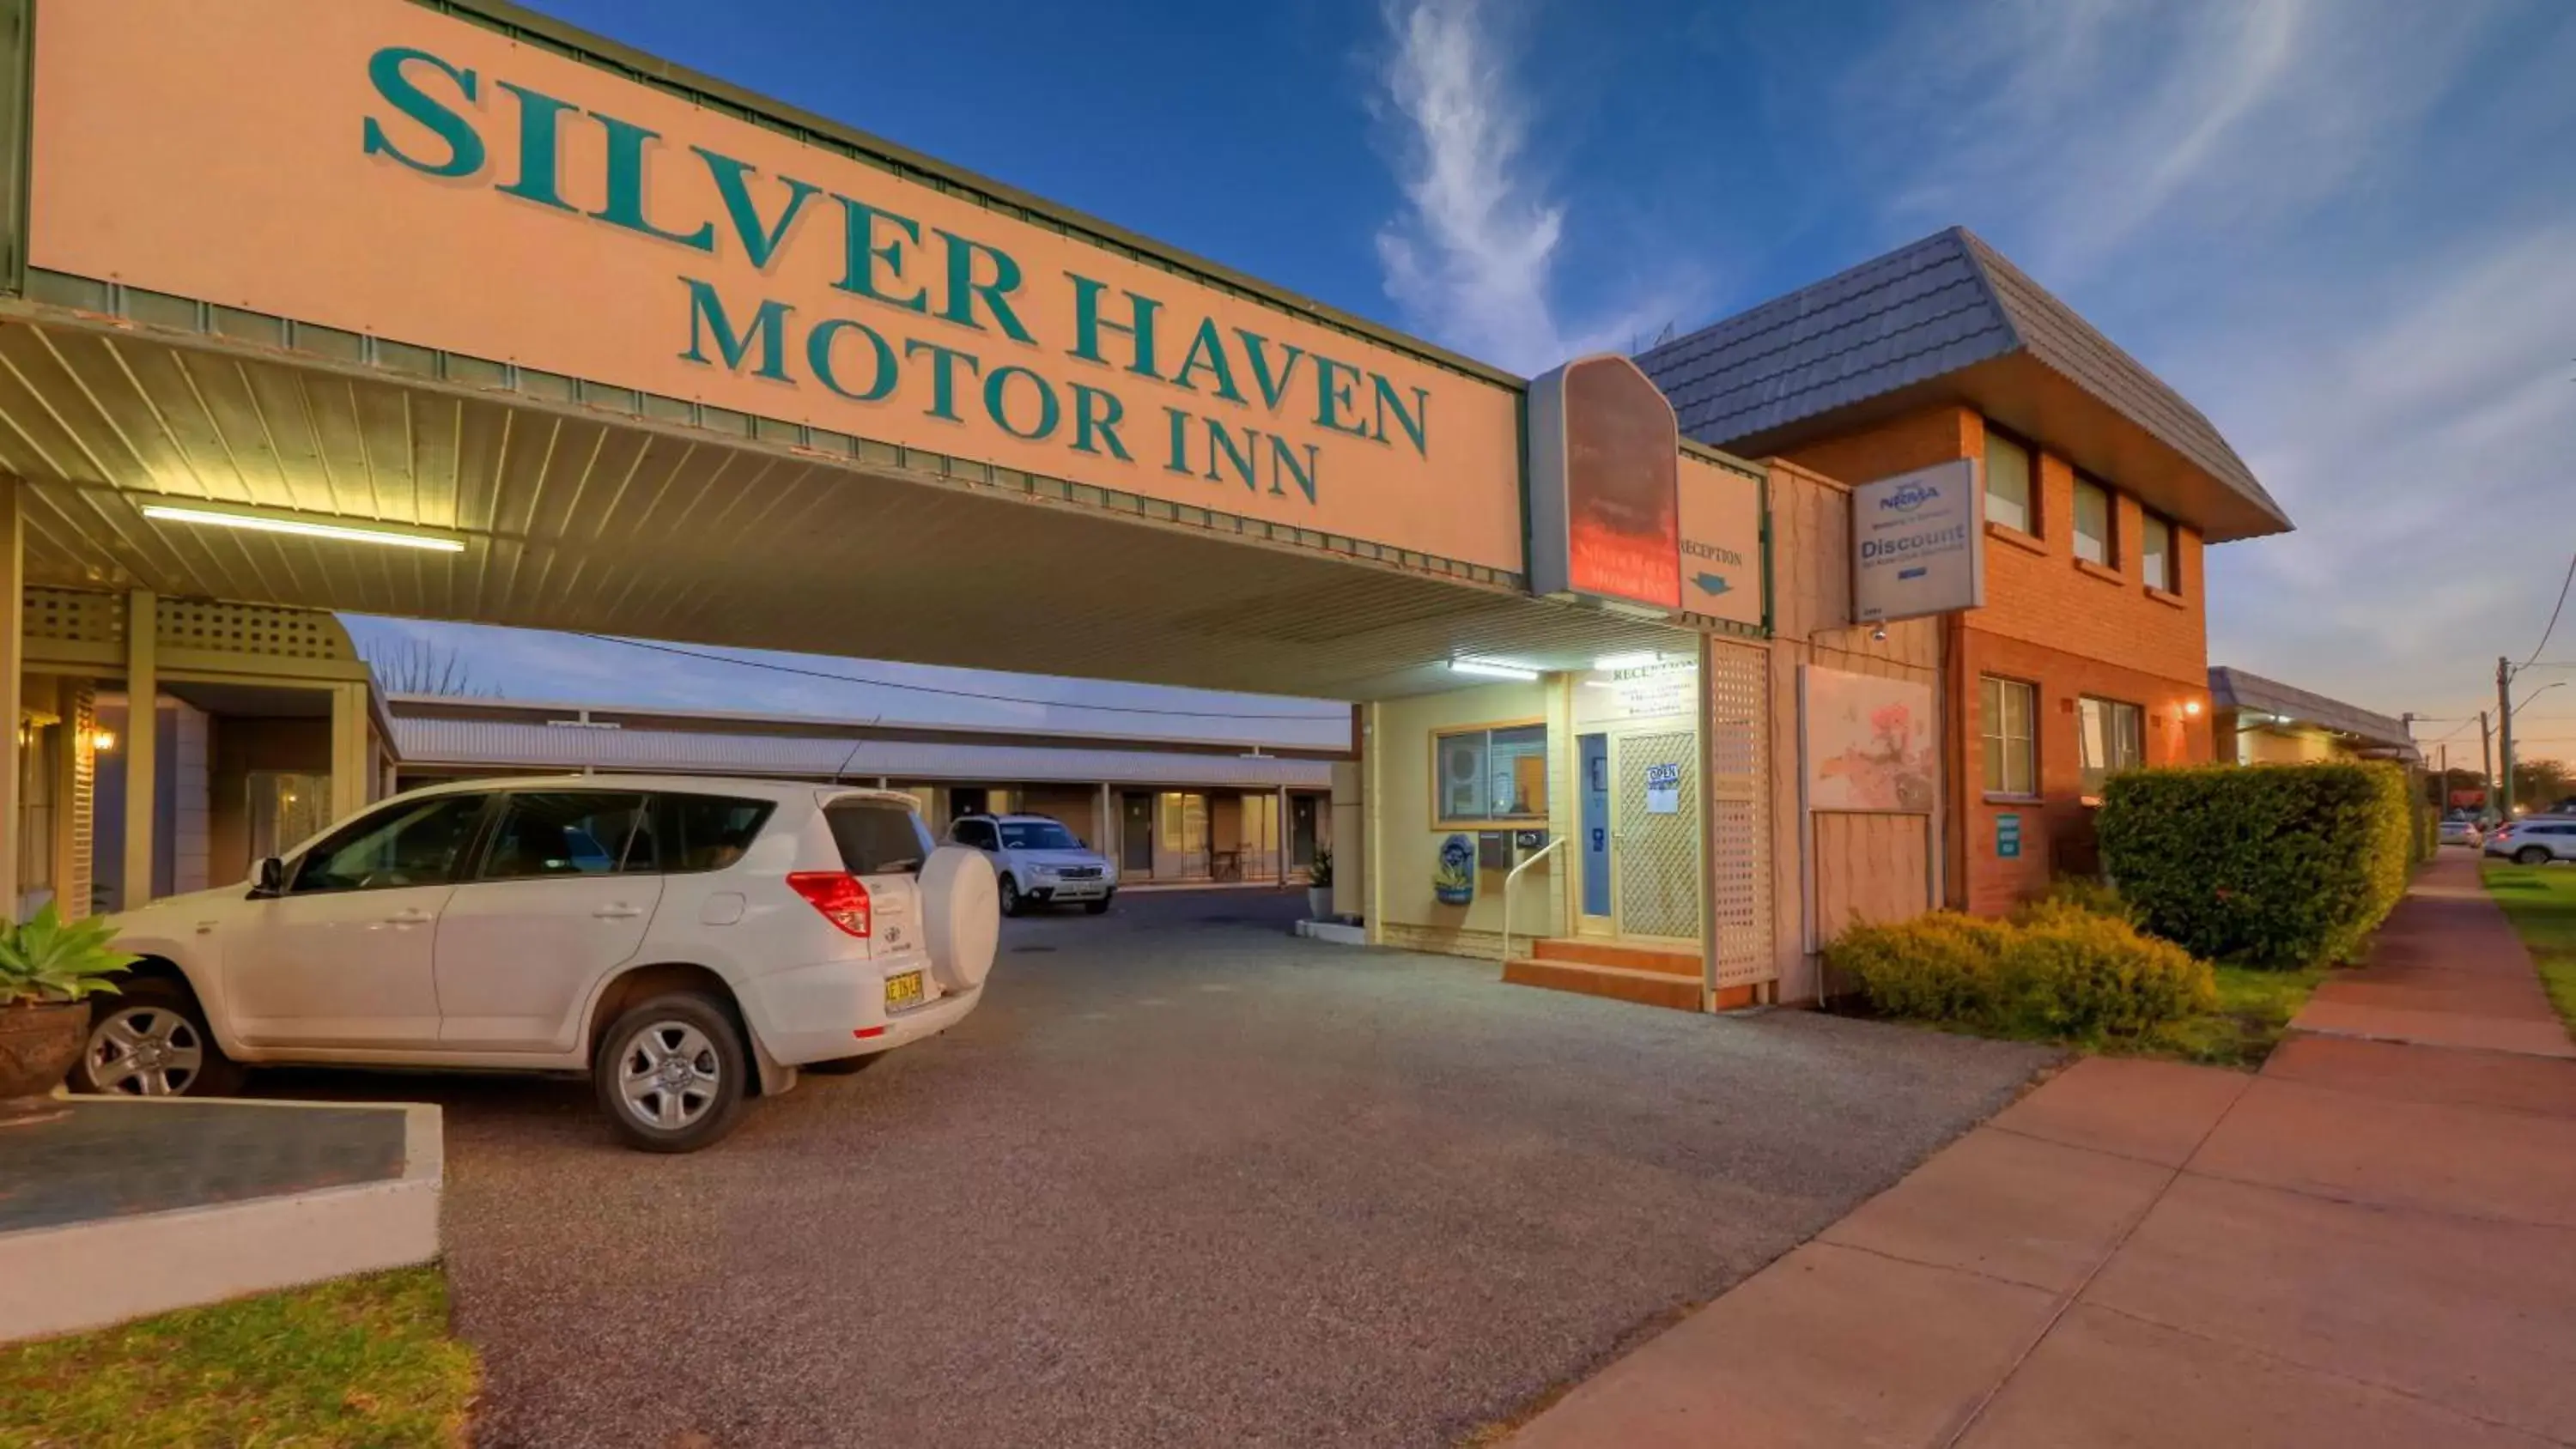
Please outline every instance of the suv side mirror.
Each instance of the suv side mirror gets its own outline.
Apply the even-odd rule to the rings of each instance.
[[[262,858],[255,867],[253,896],[272,897],[282,894],[284,878],[283,866],[280,859],[272,856]]]

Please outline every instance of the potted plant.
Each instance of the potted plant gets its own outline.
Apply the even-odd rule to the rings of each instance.
[[[51,901],[29,922],[0,927],[0,1125],[47,1116],[49,1096],[80,1055],[90,1018],[87,996],[117,989],[105,978],[128,969],[137,958],[112,948],[115,926],[100,917],[66,924]]]
[[[1319,843],[1316,847],[1310,867],[1307,894],[1309,918],[1318,921],[1332,920],[1333,857],[1330,848]]]

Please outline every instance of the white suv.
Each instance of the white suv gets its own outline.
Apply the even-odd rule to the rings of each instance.
[[[984,853],[997,875],[1001,914],[1017,917],[1029,904],[1080,903],[1090,914],[1106,913],[1118,887],[1118,875],[1110,860],[1088,848],[1054,817],[1034,814],[968,815],[953,821],[948,838],[956,844]]]
[[[745,1096],[788,1090],[800,1067],[852,1071],[881,1052],[954,1026],[977,1005],[998,941],[995,874],[979,852],[934,846],[908,795],[817,785],[683,777],[558,777],[450,783],[389,798],[284,857],[262,860],[252,883],[166,899],[117,917],[119,946],[144,958],[114,995],[100,995],[74,1085],[96,1092],[213,1096],[233,1088],[242,1063],[319,1063],[588,1072],[606,1116],[630,1145],[670,1153],[705,1147],[732,1128]]]

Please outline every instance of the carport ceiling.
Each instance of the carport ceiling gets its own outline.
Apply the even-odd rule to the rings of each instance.
[[[1378,698],[1454,687],[1453,656],[1575,668],[1604,653],[1687,646],[1686,633],[1515,592],[1044,498],[574,405],[398,375],[44,308],[20,307],[0,315],[0,464],[27,481],[28,568],[32,582],[751,647],[1346,699]],[[154,502],[216,502],[441,530],[465,542],[463,553],[445,554],[152,521],[139,510]]]

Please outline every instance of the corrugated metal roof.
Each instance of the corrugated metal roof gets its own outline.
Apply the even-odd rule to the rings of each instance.
[[[2209,669],[2209,685],[2216,709],[2251,710],[2360,737],[2366,743],[2391,748],[2406,748],[2412,741],[2403,721],[2224,665]]]
[[[1656,348],[1636,360],[1671,398],[1686,436],[1723,448],[1999,359],[2024,353],[2155,439],[2271,521],[2272,526],[2235,529],[2228,536],[2285,530],[2290,520],[2208,419],[2155,375],[1971,232],[1956,226]]]
[[[473,719],[405,717],[393,721],[395,750],[405,764],[483,768],[596,769],[694,774],[730,774],[1012,783],[1059,782],[1327,789],[1331,783],[1331,762],[1270,756],[1214,755],[1120,749],[1068,748],[669,730],[605,729]]]

